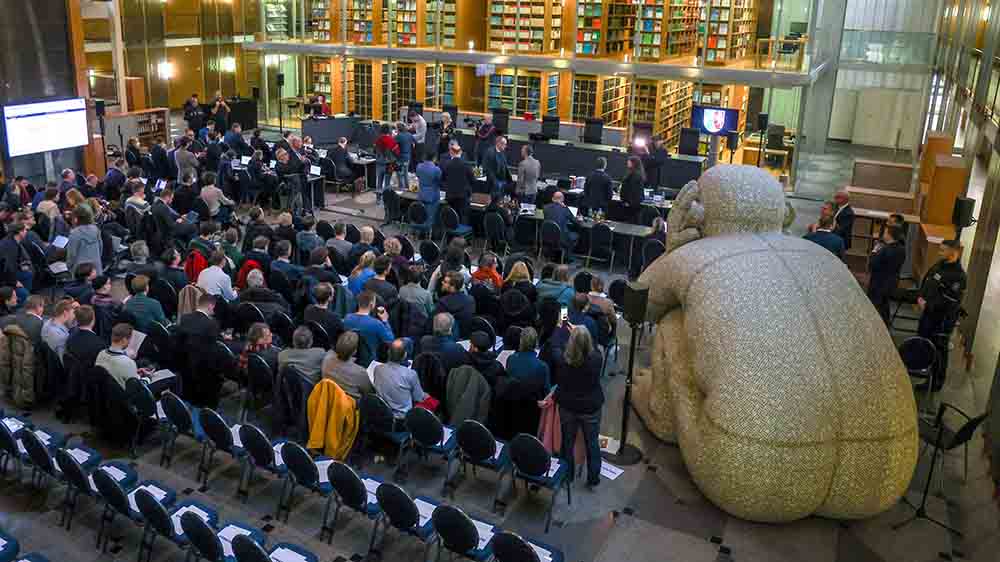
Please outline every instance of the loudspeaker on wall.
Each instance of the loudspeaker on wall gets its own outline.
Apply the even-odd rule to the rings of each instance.
[[[623,315],[626,321],[631,324],[641,323],[645,321],[646,311],[648,301],[649,287],[644,284],[636,282],[630,282],[625,285]]]
[[[958,197],[955,202],[952,220],[954,225],[960,228],[970,227],[973,221],[973,215],[975,200],[967,197]]]

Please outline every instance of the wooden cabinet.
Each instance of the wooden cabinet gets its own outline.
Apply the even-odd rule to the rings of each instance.
[[[922,221],[926,223],[944,225],[952,225],[952,216],[955,200],[965,195],[970,173],[970,169],[961,158],[949,155],[938,154],[935,158],[933,167],[930,173],[926,197],[923,202],[921,213]]]

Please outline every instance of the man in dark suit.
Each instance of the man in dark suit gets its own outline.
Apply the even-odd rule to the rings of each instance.
[[[206,170],[217,170],[224,154],[228,151],[229,147],[219,139],[218,133],[214,131],[209,132],[204,162]]]
[[[571,231],[570,226],[577,227],[578,225],[576,218],[564,202],[564,196],[562,192],[556,191],[552,197],[552,202],[544,207],[544,219],[547,221],[551,220],[557,224],[561,230],[561,242],[568,262],[569,256],[576,244],[579,235],[575,232]]]
[[[83,305],[74,310],[74,316],[78,326],[70,334],[66,343],[66,352],[72,354],[82,365],[87,366],[93,365],[99,353],[107,347],[108,342],[95,333],[94,329],[96,317],[93,307],[89,305]]]
[[[0,323],[0,330],[11,324],[16,324],[22,329],[36,348],[39,344],[41,340],[41,333],[44,322],[42,315],[44,311],[45,301],[41,295],[31,295],[27,299],[21,311],[15,315],[4,317]]]
[[[512,177],[509,170],[505,152],[507,145],[507,141],[506,137],[498,136],[495,141],[494,145],[486,149],[481,164],[487,179],[487,186],[489,193],[495,197],[501,195],[507,191],[508,187],[512,185]]]
[[[154,143],[150,150],[150,154],[156,176],[153,179],[164,179],[169,177],[170,169],[168,153],[163,143],[163,139],[157,139]]]
[[[449,271],[445,275],[442,287],[444,294],[437,302],[436,313],[447,312],[458,322],[460,337],[468,337],[471,326],[471,322],[475,314],[476,304],[474,298],[463,291],[465,280],[461,272],[455,271]]]
[[[306,322],[315,322],[324,328],[327,333],[331,346],[335,343],[344,330],[342,318],[332,310],[335,290],[331,284],[326,282],[320,282],[312,289],[317,303],[306,307],[303,317]]]
[[[603,156],[596,159],[597,167],[586,179],[584,186],[584,203],[590,211],[599,210],[606,212],[613,196],[612,182],[610,176],[606,173],[607,161]]]
[[[193,351],[209,349],[219,337],[220,333],[219,325],[214,316],[217,297],[203,293],[199,298],[196,310],[181,317],[177,329],[177,333],[182,339],[185,349]]]
[[[348,149],[348,140],[344,137],[339,137],[336,145],[329,151],[329,159],[333,164],[337,178],[342,181],[348,182],[352,182],[356,177],[350,165],[350,155]]]
[[[836,225],[833,231],[843,239],[845,250],[850,249],[855,213],[849,203],[849,194],[845,191],[838,191],[834,196],[834,202],[837,207],[834,216]]]
[[[185,371],[184,387],[191,397],[191,402],[199,406],[217,407],[223,379],[206,372],[198,366],[225,366],[226,358],[217,351],[216,342],[221,334],[218,322],[214,317],[216,297],[205,293],[198,298],[197,310],[181,317],[177,330],[180,344],[188,360],[188,367]],[[213,369],[217,373],[222,371]]]
[[[173,190],[169,187],[162,190],[151,208],[151,212],[154,217],[158,228],[163,235],[179,239],[187,244],[194,235],[197,229],[195,225],[189,222],[172,207],[174,196]]]
[[[869,259],[869,269],[870,273],[868,291],[868,295],[873,304],[888,326],[890,322],[889,305],[889,299],[898,282],[900,271],[905,261],[906,255],[906,249],[903,240],[903,231],[901,226],[892,225],[885,228],[882,235],[882,243],[878,244]]]
[[[821,217],[818,223],[818,227],[814,232],[806,234],[804,238],[825,248],[842,260],[845,249],[845,244],[843,239],[833,231],[834,221],[832,217]]]
[[[661,185],[663,166],[669,158],[669,153],[665,147],[662,138],[656,137],[653,140],[653,145],[652,149],[647,149],[645,154],[640,156],[642,161],[648,185],[655,188]]]
[[[462,158],[462,150],[458,143],[453,141],[449,148],[450,158],[442,168],[442,185],[445,191],[447,203],[458,214],[460,222],[466,223],[468,205],[471,194],[471,187],[476,180],[470,165]]]

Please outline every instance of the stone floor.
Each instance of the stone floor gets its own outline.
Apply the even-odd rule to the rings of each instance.
[[[965,532],[962,540],[925,521],[916,521],[895,532],[890,526],[908,518],[913,510],[901,504],[870,520],[843,522],[814,517],[783,525],[758,524],[732,518],[707,501],[690,479],[676,446],[657,441],[636,421],[628,437],[643,451],[645,459],[613,481],[606,480],[593,492],[575,486],[571,506],[560,496],[551,532],[544,534],[544,508],[549,495],[527,496],[523,492],[501,518],[489,512],[495,477],[481,473],[461,486],[454,502],[471,514],[559,548],[570,562],[670,561],[691,562],[726,560],[753,562],[928,562],[936,560],[996,561],[1000,546],[997,505],[993,502],[979,434],[970,442],[968,482],[963,482],[961,453],[946,456],[943,497],[930,496],[928,512]],[[266,530],[270,542],[292,541],[312,549],[325,560],[357,559],[366,552],[371,523],[352,515],[342,518],[331,546],[317,540],[323,505],[318,498],[299,499],[287,525],[271,519],[281,483],[263,478],[254,484],[248,504],[236,500],[237,464],[217,461],[208,491],[199,491],[195,478],[198,448],[185,444],[169,470],[158,467],[158,449],[150,443],[135,462],[141,478],[155,478],[178,490],[180,499],[196,498],[217,507],[223,519],[241,520]],[[0,482],[0,528],[21,540],[24,551],[38,550],[55,562],[134,560],[140,529],[120,522],[115,527],[112,553],[102,556],[93,547],[101,509],[84,499],[71,533],[58,528],[61,487],[50,485],[40,490],[8,477]],[[990,306],[981,315],[973,369],[966,372],[958,353],[953,353],[949,379],[941,397],[975,415],[984,409],[1000,347],[1000,309]],[[844,153],[816,160],[817,185],[798,188],[822,201],[836,188]],[[327,202],[340,213],[321,213],[321,218],[377,224],[381,211],[339,195]],[[78,433],[107,458],[123,458],[125,453],[96,440],[84,425],[63,426],[42,408],[30,417],[35,424]],[[439,465],[414,469],[404,487],[411,493],[438,497],[443,476]],[[618,435],[624,376],[609,378],[602,434]],[[382,552],[382,560],[418,560],[423,552],[415,540],[391,536]],[[798,235],[818,212],[818,202],[798,199],[793,201],[799,216],[791,232]],[[911,484],[910,499],[918,502],[928,463],[924,457]],[[161,543],[153,557],[158,561],[181,561],[185,553]],[[1000,273],[993,273],[987,299],[1000,294]],[[231,417],[236,413],[236,401],[228,398],[221,409]],[[387,476],[389,469],[383,463],[366,467],[373,473]],[[983,188],[984,178],[981,170],[974,175],[972,191]],[[266,411],[260,419],[264,430],[270,429]],[[640,348],[639,363],[646,361],[648,350]],[[719,550],[723,546],[730,552],[728,559]]]

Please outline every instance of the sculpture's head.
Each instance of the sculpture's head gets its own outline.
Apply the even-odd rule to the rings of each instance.
[[[666,246],[668,252],[699,238],[739,232],[776,232],[781,230],[786,210],[784,194],[781,186],[773,176],[761,169],[748,166],[720,164],[710,169],[696,181],[689,182],[678,195],[668,217],[667,242]]]

